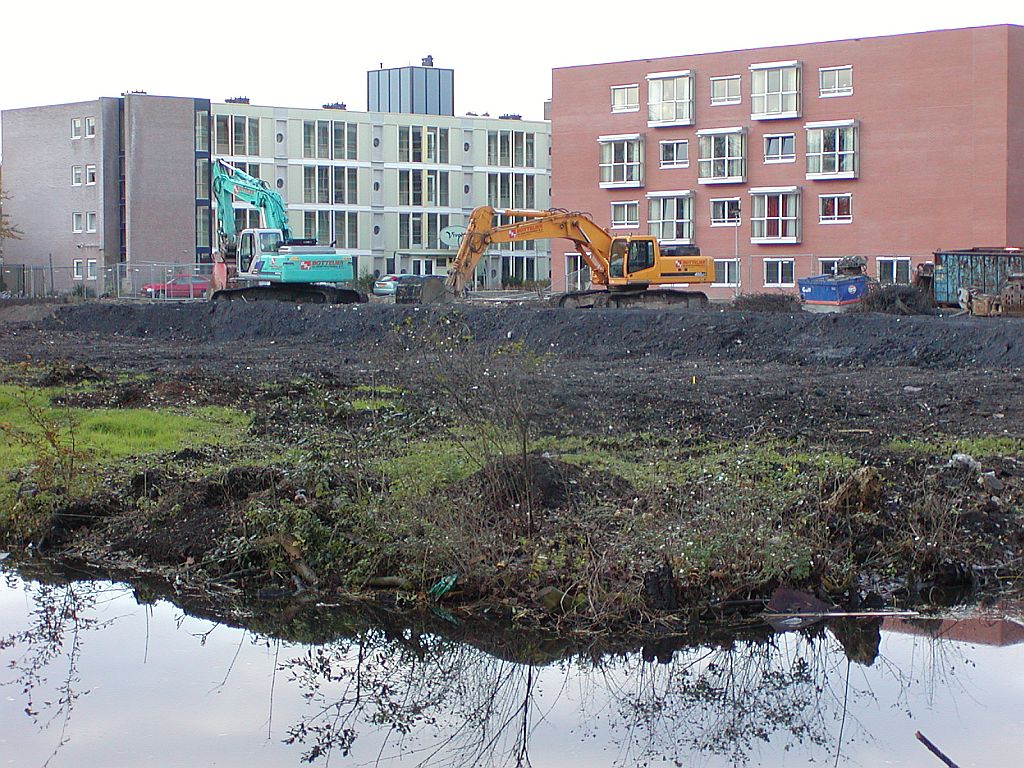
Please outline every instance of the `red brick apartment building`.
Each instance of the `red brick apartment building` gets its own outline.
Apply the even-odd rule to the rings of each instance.
[[[590,212],[600,224],[625,234],[653,233],[664,241],[694,245],[716,260],[716,281],[708,295],[723,299],[738,292],[795,291],[796,278],[828,271],[841,256],[865,256],[869,274],[885,282],[907,282],[916,263],[929,260],[934,249],[1024,245],[1024,27],[1004,25],[561,68],[553,70],[552,127],[552,206]],[[555,242],[551,256],[554,287],[573,284],[580,260]]]

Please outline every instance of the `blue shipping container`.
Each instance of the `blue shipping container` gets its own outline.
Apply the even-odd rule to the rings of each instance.
[[[805,278],[798,278],[798,283],[801,301],[808,304],[843,306],[854,303],[860,300],[867,290],[868,278],[864,275],[821,275]]]
[[[973,248],[957,250],[935,251],[934,256],[933,289],[936,304],[958,305],[960,288],[971,288],[982,293],[998,294],[1010,274],[1024,273],[1024,252],[1019,248]]]

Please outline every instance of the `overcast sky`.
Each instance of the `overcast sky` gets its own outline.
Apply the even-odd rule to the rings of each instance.
[[[415,64],[430,53],[436,66],[455,69],[455,113],[518,113],[529,119],[541,119],[544,101],[550,97],[550,72],[553,67],[1000,23],[1024,24],[1024,2],[980,0],[970,3],[861,0],[856,3],[791,0],[787,3],[646,1],[613,3],[519,0],[515,2],[372,2],[352,0],[290,2],[185,0],[157,3],[116,0],[7,0],[0,21],[4,41],[0,47],[0,109],[87,100],[139,89],[152,94],[206,97],[218,102],[233,96],[248,96],[254,104],[315,108],[327,102],[344,101],[352,110],[366,110],[366,70]]]

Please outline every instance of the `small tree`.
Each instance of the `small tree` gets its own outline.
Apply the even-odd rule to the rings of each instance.
[[[9,239],[19,239],[21,234],[19,230],[12,224],[7,213],[4,212],[3,207],[4,202],[10,198],[3,190],[0,186],[0,240]]]

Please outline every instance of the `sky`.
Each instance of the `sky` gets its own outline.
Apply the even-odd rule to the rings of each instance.
[[[116,0],[7,0],[0,22],[0,110],[86,100],[138,89],[153,94],[211,98],[214,102],[245,95],[255,104],[311,108],[339,100],[358,112],[366,110],[366,71],[418,63],[431,54],[436,66],[455,70],[455,113],[521,114],[526,119],[542,119],[544,101],[551,97],[551,68],[586,64],[1001,23],[1024,24],[1024,3],[986,0],[971,3],[861,0],[857,3],[828,3],[791,0],[787,3],[643,0],[638,3],[539,2],[526,0],[510,3],[335,0],[215,2],[188,0],[157,3]]]

